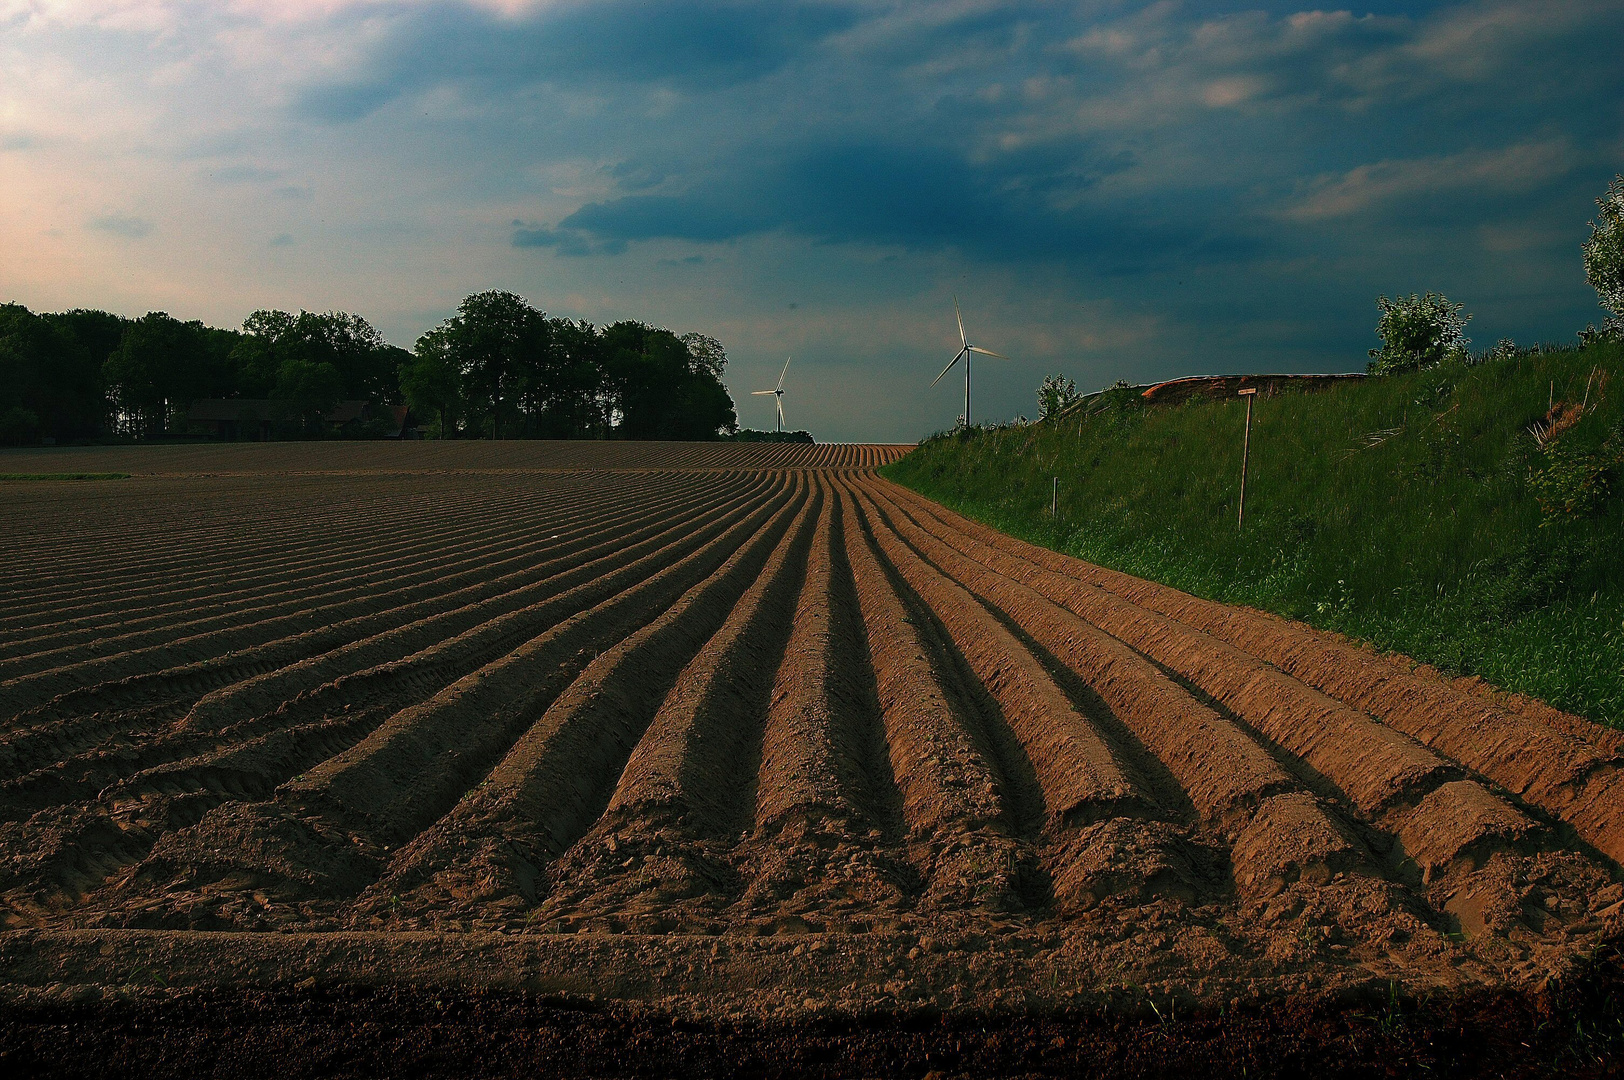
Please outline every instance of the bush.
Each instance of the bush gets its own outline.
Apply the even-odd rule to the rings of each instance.
[[[1543,525],[1595,516],[1604,508],[1617,485],[1619,467],[1624,464],[1624,449],[1612,442],[1597,450],[1586,450],[1555,442],[1544,451],[1545,464],[1530,471],[1530,486],[1544,514]]]
[[[41,426],[38,416],[32,411],[19,406],[15,406],[0,416],[0,444],[9,445],[21,445],[33,443],[39,439]]]
[[[1378,297],[1376,302],[1381,314],[1375,331],[1384,343],[1382,348],[1370,350],[1369,374],[1385,375],[1434,365],[1450,358],[1464,358],[1469,339],[1464,336],[1464,329],[1471,316],[1461,314],[1463,305],[1450,302],[1444,295],[1429,292],[1423,296],[1415,295],[1390,299],[1384,295]]]
[[[1060,374],[1053,374],[1044,377],[1037,392],[1039,407],[1039,418],[1044,419],[1059,411],[1076,400],[1078,396],[1074,381]]]
[[[1600,305],[1611,312],[1615,319],[1607,321],[1616,328],[1624,317],[1624,174],[1619,174],[1612,180],[1605,195],[1597,200],[1599,221],[1591,222],[1592,235],[1582,246],[1584,266],[1588,282],[1597,290]]]

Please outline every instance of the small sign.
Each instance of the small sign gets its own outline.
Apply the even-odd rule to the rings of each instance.
[[[1246,388],[1238,391],[1238,396],[1248,396],[1257,394],[1257,388],[1253,387],[1254,388]]]

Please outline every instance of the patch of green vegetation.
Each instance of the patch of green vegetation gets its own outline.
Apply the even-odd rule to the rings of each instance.
[[[0,473],[0,481],[74,481],[113,480],[129,478],[131,474],[120,472],[71,472],[67,473]]]
[[[1148,407],[1134,390],[1108,390],[1054,422],[938,434],[884,473],[966,515],[1032,542],[1219,601],[1256,606],[1350,635],[1458,674],[1472,674],[1606,724],[1624,727],[1624,346],[1614,343],[1500,356],[1471,366],[1458,359],[1421,370],[1256,400],[1244,530],[1236,522],[1245,404],[1242,400]],[[1059,515],[1050,516],[1052,477],[1060,477]]]

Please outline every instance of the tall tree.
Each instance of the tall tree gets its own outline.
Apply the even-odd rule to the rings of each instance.
[[[450,338],[444,328],[437,328],[421,336],[416,343],[415,351],[399,365],[400,386],[408,404],[422,414],[437,413],[439,417],[440,438],[449,439],[455,437],[454,416],[461,406],[463,375],[452,354]]]
[[[716,360],[707,348],[696,352],[669,331],[634,321],[621,321],[604,329],[603,350],[607,399],[617,437],[635,439],[715,439],[719,433],[736,430],[736,418],[730,397],[710,367]]]
[[[109,408],[102,376],[102,364],[121,336],[124,320],[104,312],[77,311],[61,314],[35,314],[19,304],[0,305],[0,442],[25,443],[48,437],[60,442],[93,437],[102,432],[108,420]]]
[[[310,371],[301,365],[326,365],[339,378],[339,400],[360,400],[378,404],[399,402],[398,367],[404,352],[388,345],[379,332],[362,316],[340,311],[292,313],[278,310],[258,310],[243,322],[244,338],[232,356],[238,370],[239,385],[244,396],[278,396],[278,388],[307,384]],[[300,364],[284,373],[283,366],[292,363]]]
[[[182,322],[163,312],[151,312],[127,325],[118,346],[102,366],[102,373],[120,415],[120,427],[139,437],[150,438],[168,431],[193,400],[218,394],[230,384],[229,373],[218,350],[224,343],[199,321]]]
[[[515,293],[493,290],[467,296],[458,307],[458,314],[444,325],[452,355],[465,380],[465,397],[490,418],[492,438],[500,439],[505,412],[516,412],[514,399],[522,369],[538,362],[538,356],[545,350],[547,330],[545,315]]]

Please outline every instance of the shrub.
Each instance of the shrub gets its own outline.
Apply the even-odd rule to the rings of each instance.
[[[1061,410],[1077,399],[1078,395],[1074,381],[1060,374],[1046,375],[1037,391],[1040,419],[1046,418]]]
[[[20,406],[15,406],[0,416],[0,444],[11,445],[22,445],[35,442],[39,438],[41,427],[38,416],[33,412]]]
[[[1547,444],[1543,452],[1545,463],[1531,471],[1530,486],[1544,514],[1543,525],[1595,516],[1605,507],[1617,485],[1620,466],[1624,464],[1624,444],[1615,437],[1598,449],[1588,450],[1555,440]]]
[[[1382,348],[1370,350],[1369,373],[1376,375],[1389,374],[1434,365],[1448,358],[1464,356],[1470,340],[1464,336],[1464,329],[1471,316],[1461,314],[1463,305],[1450,302],[1444,295],[1430,293],[1392,298],[1378,296],[1376,303],[1382,313],[1375,331],[1384,343]]]
[[[1611,181],[1605,195],[1597,200],[1599,221],[1591,221],[1592,234],[1582,247],[1584,266],[1588,282],[1597,290],[1600,305],[1611,312],[1615,319],[1608,322],[1624,321],[1624,174],[1619,174]]]

